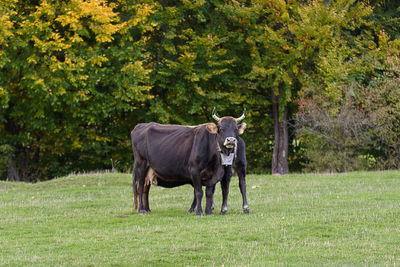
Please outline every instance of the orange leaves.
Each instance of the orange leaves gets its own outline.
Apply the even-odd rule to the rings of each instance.
[[[296,36],[297,39],[304,42],[307,42],[311,37],[310,33],[306,33],[305,36],[297,35]]]

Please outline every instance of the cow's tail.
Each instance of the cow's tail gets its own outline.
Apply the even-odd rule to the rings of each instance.
[[[134,203],[133,202],[134,206],[134,210],[135,212],[138,208],[138,194],[136,178],[135,173],[135,168],[133,168],[133,195],[134,201],[133,199]]]

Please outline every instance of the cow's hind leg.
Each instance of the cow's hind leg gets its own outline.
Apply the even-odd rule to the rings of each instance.
[[[134,172],[135,178],[134,178],[136,185],[137,192],[139,196],[139,202],[138,213],[141,214],[146,214],[146,211],[144,207],[144,193],[143,195],[145,185],[145,181],[147,170],[147,162],[141,159],[139,155],[135,155],[135,161]]]
[[[145,184],[143,192],[143,207],[146,212],[151,212],[149,205],[149,193],[151,185],[152,184]]]
[[[149,193],[151,185],[156,178],[155,179],[155,174],[153,169],[150,167],[149,167],[146,174],[144,187],[143,194],[143,202],[144,210],[147,212],[151,212],[149,205]]]
[[[138,209],[137,194],[138,196],[137,185],[135,175],[135,170],[133,167],[133,179],[132,183],[133,189],[133,208],[134,206],[133,210],[134,212]]]

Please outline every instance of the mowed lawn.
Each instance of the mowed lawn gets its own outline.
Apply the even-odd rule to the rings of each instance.
[[[219,215],[221,200],[221,191],[218,184],[215,197],[216,208],[214,216],[198,217],[187,212],[192,200],[193,192],[190,186],[168,189],[152,186],[150,193],[150,205],[152,213],[144,216],[132,212],[132,196],[131,175],[116,173],[92,174],[66,177],[35,184],[0,182],[0,265],[17,266],[35,265],[46,266],[107,266],[111,265],[136,266],[260,266],[286,265],[315,266],[361,265],[398,266],[400,262],[400,171],[381,172],[357,172],[345,174],[325,175],[310,174],[275,177],[268,175],[247,175],[247,184],[250,215],[243,214],[237,176],[232,179],[227,216]]]

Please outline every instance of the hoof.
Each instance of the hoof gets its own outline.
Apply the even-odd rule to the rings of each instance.
[[[147,214],[146,210],[140,210],[137,212],[141,215],[146,215]]]
[[[213,211],[211,209],[210,211],[206,211],[206,215],[209,216],[209,215],[213,215]]]
[[[203,216],[203,212],[196,212],[196,216]]]
[[[194,208],[191,208],[187,211],[190,213],[194,212]]]
[[[244,214],[249,214],[250,212],[249,213],[249,208],[245,208],[247,209],[243,209]]]
[[[227,205],[223,205],[221,208],[220,216],[221,215],[226,215],[227,211],[228,210]]]

